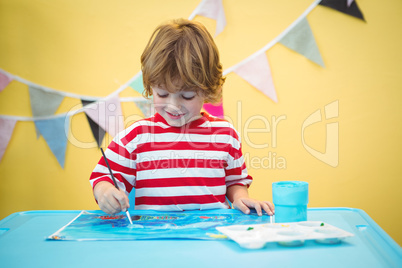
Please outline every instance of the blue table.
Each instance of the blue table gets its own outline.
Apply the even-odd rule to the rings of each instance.
[[[307,241],[303,247],[284,247],[274,243],[269,243],[263,249],[255,250],[244,249],[234,242],[229,240],[183,240],[177,239],[122,241],[46,241],[45,238],[66,224],[78,215],[79,211],[31,211],[15,213],[0,221],[0,267],[176,267],[229,267],[233,268],[242,267],[320,267],[402,267],[402,249],[363,211],[358,209],[342,208],[309,208],[308,213],[308,220],[325,222],[355,234],[355,237],[348,238],[338,245],[327,245],[319,244],[313,241]],[[218,211],[197,211],[201,214],[215,213]],[[241,213],[235,210],[230,210],[234,213]]]

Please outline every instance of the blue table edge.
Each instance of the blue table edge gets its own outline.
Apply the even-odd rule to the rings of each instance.
[[[319,207],[317,208],[308,208],[308,211],[349,211],[358,213],[363,219],[369,223],[372,228],[379,236],[383,238],[385,243],[387,243],[391,248],[398,249],[402,249],[392,238],[364,211],[362,209],[345,207]],[[15,212],[11,214],[0,221],[0,228],[1,230],[3,225],[14,218],[20,215],[32,214],[36,214],[40,213],[49,214],[77,213],[78,214],[83,210],[32,210],[28,211]],[[186,213],[207,213],[205,214],[227,212],[227,209],[214,209],[210,210],[195,210],[183,211]],[[147,214],[156,213],[177,213],[177,211],[163,211],[143,210],[139,210],[139,212]],[[104,213],[100,210],[85,210],[93,213]],[[231,213],[242,213],[235,209],[231,209]],[[134,212],[136,210],[129,210],[132,211]]]

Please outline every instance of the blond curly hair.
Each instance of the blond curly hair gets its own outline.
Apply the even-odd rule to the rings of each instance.
[[[222,89],[225,79],[222,75],[222,66],[220,62],[218,49],[212,37],[204,26],[200,23],[183,19],[178,19],[158,26],[154,31],[141,57],[141,67],[143,76],[144,90],[143,95],[148,99],[152,94],[152,86],[162,87],[171,92],[176,92],[182,90],[193,90],[202,95],[207,103],[217,103],[221,101],[222,95]]]

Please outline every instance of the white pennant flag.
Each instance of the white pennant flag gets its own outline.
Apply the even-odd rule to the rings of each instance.
[[[87,105],[85,112],[91,119],[106,131],[114,138],[118,133],[124,129],[124,123],[123,116],[120,103],[118,96],[114,96],[109,98],[105,101],[100,101],[93,104]]]
[[[216,27],[215,36],[222,32],[226,25],[226,19],[222,2],[222,0],[203,0],[197,7],[189,18],[191,20],[197,15],[199,15],[207,17],[216,20]]]
[[[277,97],[274,86],[270,68],[267,58],[265,53],[260,53],[244,63],[239,66],[234,68],[234,72],[240,76],[249,83],[256,88],[262,92],[270,98],[275,102],[278,102]]]

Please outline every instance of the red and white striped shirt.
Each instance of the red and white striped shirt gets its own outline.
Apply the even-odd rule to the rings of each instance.
[[[241,149],[241,144],[238,133],[230,123],[222,119],[211,116],[206,113],[202,113],[202,117],[182,127],[173,127],[168,124],[161,115],[157,114],[150,118],[139,120],[116,136],[105,152],[107,159],[120,188],[125,189],[127,195],[135,186],[135,209],[146,209],[175,211],[200,209],[229,208],[225,198],[227,187],[234,185],[250,185],[253,179],[248,175]],[[102,157],[89,178],[93,188],[99,181],[107,181],[113,183],[104,160]]]

